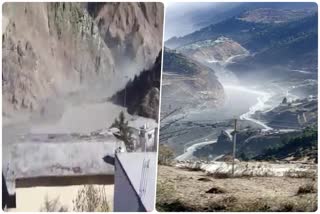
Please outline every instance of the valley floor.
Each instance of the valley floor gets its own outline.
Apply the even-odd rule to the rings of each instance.
[[[230,178],[219,178],[207,175],[206,172],[159,165],[158,170],[157,205],[156,209],[159,211],[196,211],[200,212],[205,211],[317,211],[317,194],[314,186],[316,186],[316,178],[305,177],[295,178],[285,176],[281,177],[250,177],[250,176]],[[304,187],[309,187],[312,185],[313,188],[309,189],[308,193],[297,193]]]

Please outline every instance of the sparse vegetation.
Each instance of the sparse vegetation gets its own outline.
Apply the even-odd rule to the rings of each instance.
[[[83,188],[78,191],[76,199],[73,201],[74,207],[74,211],[81,212],[109,212],[111,211],[109,205],[106,195],[105,189],[104,187],[98,188],[100,187],[95,187],[92,185],[85,185]]]
[[[67,212],[68,210],[69,209],[65,206],[61,205],[61,203],[59,201],[59,197],[50,200],[48,196],[49,195],[46,195],[43,206],[40,209],[41,212]]]
[[[118,128],[120,132],[120,134],[119,138],[125,143],[127,151],[133,151],[134,147],[132,135],[132,133],[128,125],[128,121],[126,121],[125,116],[123,112],[124,111],[121,111],[117,120],[117,117],[111,126],[113,128]]]
[[[292,139],[283,139],[282,144],[271,147],[265,150],[262,155],[257,156],[255,159],[260,160],[265,160],[280,159],[285,158],[291,155],[294,157],[302,158],[301,157],[307,156],[314,159],[316,163],[317,161],[317,150],[318,131],[317,126],[311,126],[313,127],[309,127],[305,128],[300,136],[291,138]]]

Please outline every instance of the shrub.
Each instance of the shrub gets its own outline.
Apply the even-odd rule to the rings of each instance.
[[[74,207],[74,211],[81,212],[109,212],[110,210],[109,204],[107,200],[106,195],[105,189],[104,187],[98,188],[100,187],[95,187],[92,185],[85,185],[83,188],[78,191],[76,199],[73,201]]]
[[[293,202],[286,202],[282,204],[281,205],[278,211],[283,212],[290,212],[294,211],[295,207]]]
[[[56,199],[49,200],[48,196],[46,196],[45,199],[44,204],[40,209],[41,212],[67,212],[68,210],[69,209],[65,206],[62,206],[59,201],[59,197],[55,198]]]
[[[133,151],[134,147],[133,139],[132,137],[132,133],[129,126],[128,125],[128,121],[126,121],[125,116],[122,110],[119,115],[119,118],[116,118],[112,125],[111,124],[111,128],[118,128],[120,132],[120,136],[119,139],[120,139],[125,143],[127,151]]]
[[[211,188],[204,193],[217,194],[223,194],[227,192],[226,190],[220,187],[213,187]]]
[[[314,184],[309,183],[307,184],[306,184],[302,186],[300,186],[297,192],[298,195],[301,194],[316,193],[317,191],[317,190]]]

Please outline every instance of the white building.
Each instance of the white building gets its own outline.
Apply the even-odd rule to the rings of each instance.
[[[156,173],[157,157],[156,152],[133,152],[131,153],[117,153],[115,157],[115,175],[114,198],[114,212],[146,212],[154,210],[155,202]]]

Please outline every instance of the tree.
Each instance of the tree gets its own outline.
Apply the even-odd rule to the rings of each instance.
[[[134,147],[132,135],[132,131],[131,131],[129,126],[128,125],[128,121],[126,121],[123,111],[121,111],[118,119],[117,117],[111,126],[111,128],[118,128],[120,133],[119,139],[120,139],[125,143],[127,151],[133,151]]]
[[[165,165],[169,165],[173,159],[174,157],[174,153],[171,148],[170,148],[166,145],[161,144],[159,145],[158,164]]]

